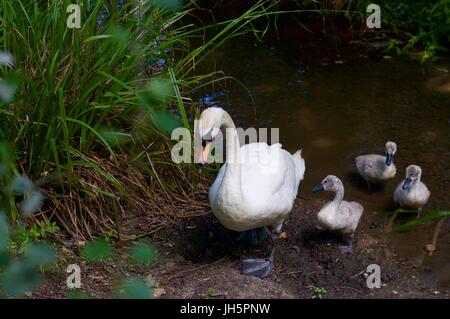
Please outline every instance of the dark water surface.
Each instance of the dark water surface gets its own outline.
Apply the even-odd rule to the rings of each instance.
[[[450,111],[450,62],[446,61],[424,66],[417,61],[406,58],[378,60],[363,59],[347,64],[342,63],[337,56],[335,63],[328,65],[307,65],[297,58],[289,44],[263,45],[248,39],[236,39],[217,51],[212,57],[209,71],[220,70],[242,82],[252,93],[255,103],[254,108],[248,94],[238,83],[229,80],[207,92],[202,92],[205,104],[221,106],[230,112],[237,126],[280,128],[280,141],[287,150],[292,151],[302,147],[306,165],[305,178],[300,187],[300,198],[329,198],[330,194],[317,195],[310,192],[311,188],[329,174],[337,175],[345,182],[345,199],[359,201],[366,209],[358,231],[371,232],[372,227],[383,227],[390,221],[386,211],[393,210],[392,195],[397,184],[403,179],[406,166],[410,164],[420,165],[423,170],[422,180],[431,190],[431,198],[424,210],[424,215],[438,209],[450,209],[449,193]],[[388,241],[385,249],[387,258],[400,258],[409,260],[439,281],[440,286],[450,287],[450,223],[448,218],[442,228],[434,255],[430,258],[422,247],[432,240],[435,223],[419,227],[410,232],[396,235]],[[394,140],[399,146],[394,162],[397,167],[397,176],[375,191],[368,192],[364,183],[354,171],[354,158],[358,155],[368,153],[383,153],[386,140]],[[395,221],[396,226],[414,218],[403,216]]]

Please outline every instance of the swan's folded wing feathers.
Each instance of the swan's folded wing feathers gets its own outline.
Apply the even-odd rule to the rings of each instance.
[[[385,157],[378,154],[367,154],[369,155],[364,155],[356,157],[356,166],[359,172],[364,176],[372,178],[379,178],[383,173],[385,169]]]
[[[339,229],[342,233],[349,233],[354,232],[362,215],[363,211],[363,206],[357,202],[351,201],[353,202],[342,201],[337,211],[337,215],[335,219],[335,229]]]
[[[270,146],[265,143],[254,143],[241,146],[241,166],[243,192],[248,196],[262,199],[262,195],[271,197],[283,189],[286,184],[290,185],[290,179],[294,180],[294,176],[290,176],[289,171],[295,174],[292,160],[289,153],[281,148],[281,144],[277,144]]]

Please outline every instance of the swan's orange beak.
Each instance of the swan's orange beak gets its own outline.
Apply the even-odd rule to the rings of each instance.
[[[207,141],[203,140],[202,143],[200,158],[200,163],[204,164],[207,163],[208,157],[211,147],[212,142],[211,141]]]

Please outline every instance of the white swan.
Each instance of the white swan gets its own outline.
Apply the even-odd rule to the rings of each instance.
[[[359,173],[366,181],[369,189],[370,189],[370,183],[376,183],[384,181],[394,177],[396,173],[396,168],[393,162],[393,158],[397,150],[397,146],[395,142],[389,141],[385,144],[385,156],[374,154],[362,155],[355,158],[355,162],[357,169]]]
[[[339,178],[333,175],[329,175],[318,185],[313,190],[313,192],[327,191],[333,191],[335,195],[334,199],[321,208],[317,216],[319,224],[319,228],[343,235],[347,239],[349,244],[345,249],[347,251],[351,251],[353,237],[363,212],[363,206],[356,202],[348,202],[343,200],[344,194],[344,188],[343,184]]]
[[[427,203],[430,196],[430,192],[425,184],[421,180],[421,176],[422,172],[421,167],[415,165],[411,165],[406,168],[406,174],[405,178],[397,187],[394,192],[393,198],[395,203],[397,203],[400,207],[408,209],[413,209],[418,211],[417,217],[419,218],[422,207]]]
[[[228,229],[240,232],[267,226],[271,226],[276,234],[280,233],[283,222],[292,208],[297,194],[299,183],[303,179],[305,168],[305,163],[299,151],[292,155],[281,148],[281,144],[269,145],[265,143],[253,143],[240,146],[237,130],[229,114],[221,108],[211,107],[203,111],[198,122],[202,145],[200,159],[202,163],[206,163],[208,158],[212,142],[222,128],[226,130],[226,162],[221,168],[214,182],[209,191],[209,199],[213,212],[219,221]],[[263,278],[271,272],[274,248],[269,259],[254,259],[244,260],[241,268],[243,273]]]

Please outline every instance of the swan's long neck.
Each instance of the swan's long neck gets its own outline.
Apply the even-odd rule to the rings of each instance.
[[[416,189],[417,186],[421,184],[421,175],[419,174],[416,179],[412,181],[410,188],[409,186],[409,191]]]
[[[235,125],[233,121],[228,113],[224,112],[222,120],[221,128],[225,129],[226,137],[226,169],[221,186],[221,191],[224,191],[228,193],[227,196],[231,196],[230,192],[235,196],[241,196],[241,176],[240,153],[240,145],[238,136],[237,131]]]
[[[338,205],[342,202],[344,195],[344,188],[341,186],[338,187],[334,189],[335,195],[335,196],[332,202],[337,205]]]
[[[421,180],[421,174],[419,174],[414,182],[414,183],[419,184],[420,184]]]

